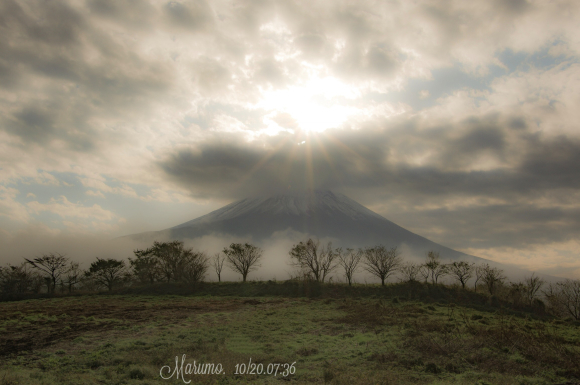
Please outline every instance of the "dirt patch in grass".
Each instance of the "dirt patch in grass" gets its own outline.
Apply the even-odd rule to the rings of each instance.
[[[230,312],[248,305],[237,299],[229,300],[217,300],[194,298],[160,298],[156,301],[141,301],[120,297],[84,297],[77,300],[44,299],[18,302],[0,303],[0,327],[4,329],[0,336],[0,356],[12,355],[24,351],[29,351],[50,345],[58,341],[72,340],[88,332],[99,332],[132,327],[153,321],[160,325],[177,323],[197,314],[213,312]]]

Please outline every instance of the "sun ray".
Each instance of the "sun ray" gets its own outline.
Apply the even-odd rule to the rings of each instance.
[[[248,172],[243,176],[240,179],[236,184],[237,188],[243,186],[251,177],[256,172],[262,168],[267,161],[271,158],[289,141],[289,137],[284,137],[275,147],[267,152]]]
[[[305,144],[305,176],[306,180],[305,180],[307,188],[311,191],[314,190],[314,173],[312,161],[312,155],[311,140],[307,140]]]
[[[341,185],[343,181],[340,174],[336,168],[321,139],[319,135],[314,135],[314,137],[318,145],[318,149],[325,159],[330,167],[334,175],[338,180]],[[321,133],[326,137],[328,137],[329,136],[325,133]]]
[[[327,138],[334,143],[337,147],[342,149],[350,155],[352,156],[354,161],[362,162],[366,163],[367,159],[351,148],[345,144],[339,139],[328,132],[325,132]],[[381,182],[375,173],[368,171],[361,170],[361,172],[364,172],[366,176],[377,183]]]

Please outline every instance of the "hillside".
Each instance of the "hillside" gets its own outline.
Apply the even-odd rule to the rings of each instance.
[[[488,304],[485,297],[459,290],[422,284],[363,287],[359,288],[340,285],[324,285],[320,289],[296,282],[256,282],[252,283],[207,284],[196,294],[188,296],[164,295],[98,295],[0,303],[0,327],[3,331],[0,346],[0,384],[172,384],[183,383],[181,379],[163,380],[159,371],[165,366],[164,377],[168,378],[185,354],[185,363],[220,364],[224,374],[186,374],[183,380],[206,384],[250,382],[256,384],[270,384],[289,379],[292,383],[365,384],[578,384],[579,378],[580,342],[577,323],[557,319],[528,310],[519,312]],[[268,295],[274,285],[282,292],[296,292],[292,295]],[[222,291],[237,294],[214,295]],[[254,290],[259,296],[246,296]]]

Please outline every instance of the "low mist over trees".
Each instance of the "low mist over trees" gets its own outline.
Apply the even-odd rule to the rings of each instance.
[[[562,317],[580,320],[580,280],[565,280],[548,285],[534,273],[517,282],[509,282],[502,269],[486,263],[478,265],[472,262],[452,261],[445,263],[437,251],[427,251],[425,260],[421,263],[405,261],[396,247],[391,248],[381,245],[357,249],[333,248],[331,242],[322,247],[319,241],[310,238],[292,246],[288,253],[290,264],[300,272],[292,280],[313,281],[319,283],[330,282],[334,273],[344,277],[348,286],[356,286],[357,272],[364,271],[379,280],[382,287],[395,278],[411,285],[427,285],[430,289],[453,282],[452,286],[462,291],[472,291],[488,297],[491,302],[507,304],[517,309],[527,307]],[[210,268],[216,275],[217,281],[221,283],[224,267],[242,276],[242,281],[246,282],[250,273],[259,269],[263,256],[263,249],[248,243],[232,243],[210,259],[204,252],[185,247],[182,241],[161,242],[155,241],[150,248],[133,250],[134,256],[125,261],[108,258],[96,258],[85,271],[78,263],[58,253],[52,253],[25,260],[19,265],[0,266],[0,298],[21,298],[25,295],[53,295],[78,292],[111,291],[132,286],[171,285],[175,284],[195,288],[197,283],[204,281]]]

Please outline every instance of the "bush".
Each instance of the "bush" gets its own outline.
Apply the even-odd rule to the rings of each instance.
[[[428,363],[427,365],[426,363],[425,370],[426,372],[436,374],[440,374],[442,371],[436,364],[432,363]]]
[[[129,373],[129,378],[132,379],[143,380],[146,376],[146,375],[142,370],[138,368],[133,368]]]

